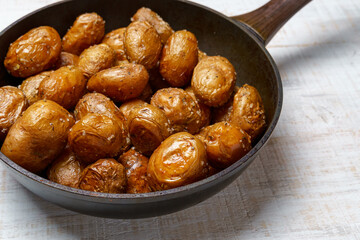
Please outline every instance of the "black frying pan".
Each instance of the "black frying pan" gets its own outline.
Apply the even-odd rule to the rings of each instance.
[[[197,4],[180,0],[125,0],[121,1],[111,0],[75,0],[61,2],[46,7],[32,13],[17,21],[0,33],[0,58],[2,62],[5,57],[9,44],[32,28],[47,24],[57,29],[60,35],[64,35],[77,16],[86,12],[98,12],[106,21],[106,31],[129,25],[131,16],[142,6],[149,7],[165,19],[176,30],[187,29],[195,34],[199,42],[199,48],[209,55],[221,55],[229,59],[236,68],[239,86],[245,83],[255,86],[259,90],[264,102],[268,126],[265,133],[250,152],[236,163],[224,170],[206,179],[186,186],[164,191],[141,194],[110,194],[90,192],[68,187],[49,181],[22,168],[0,153],[0,159],[18,181],[29,190],[41,197],[65,208],[82,213],[90,215],[113,218],[139,218],[155,216],[174,212],[194,205],[208,198],[223,189],[239,176],[242,171],[253,161],[258,152],[268,140],[275,127],[280,114],[283,96],[281,80],[276,65],[266,49],[265,45],[285,22],[302,7],[311,0],[273,0],[261,8],[248,14],[235,17],[231,19],[218,12]],[[4,67],[0,63],[0,85],[19,85],[20,81],[9,76]],[[233,19],[240,20],[248,24],[241,23]]]

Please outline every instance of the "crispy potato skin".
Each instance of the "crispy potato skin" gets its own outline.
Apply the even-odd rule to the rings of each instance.
[[[149,83],[154,93],[155,92],[159,90],[164,88],[168,88],[171,87],[169,83],[168,82],[164,80],[159,71],[159,68],[154,68],[148,71],[149,75]]]
[[[65,66],[77,66],[78,62],[79,62],[79,58],[78,56],[71,53],[65,52],[61,52],[57,61],[55,64],[55,65],[54,69],[58,69]]]
[[[131,149],[125,153],[120,157],[118,161],[125,167],[127,178],[127,186],[126,193],[143,193],[152,192],[148,184],[146,175],[148,163],[149,159],[140,153],[134,150],[135,149]]]
[[[181,30],[174,33],[167,41],[163,49],[160,61],[160,65],[159,69],[160,73],[169,84],[174,87],[181,87],[185,86],[190,82],[193,71],[195,67],[198,62],[198,44],[195,35],[190,32],[185,30]]]
[[[53,71],[46,71],[25,79],[19,87],[19,89],[21,89],[25,95],[28,101],[29,105],[31,105],[37,101],[41,99],[39,95],[39,87],[43,79],[48,78]]]
[[[196,101],[185,90],[178,88],[165,88],[156,92],[153,96],[151,100],[151,105],[157,107],[163,111],[170,122],[170,124],[174,131],[174,133],[179,132],[185,131],[193,134],[198,133],[203,123],[200,108]]]
[[[122,61],[127,60],[127,58],[125,53],[124,40],[124,36],[126,29],[127,28],[120,28],[110,32],[105,35],[102,41],[102,43],[104,43],[108,45],[115,50],[116,54],[116,61]]]
[[[95,13],[86,13],[77,17],[75,21],[62,40],[62,46],[64,51],[77,55],[78,55],[86,49],[95,44],[99,44],[104,36],[105,30],[105,22],[102,17]]]
[[[202,128],[209,125],[211,120],[211,108],[201,102],[198,98],[196,98],[195,94],[191,86],[190,86],[185,89],[185,90],[193,99],[197,104],[200,110],[200,128]]]
[[[116,157],[125,151],[126,151],[129,146],[129,141],[125,125],[124,123],[116,118],[110,118],[104,115],[93,113],[89,113],[78,121],[76,123],[71,129],[68,136],[68,142],[71,149],[78,158],[78,159],[87,164],[92,163],[101,158],[112,157]]]
[[[86,167],[82,172],[80,181],[79,186],[80,189],[97,192],[110,193],[125,193],[126,189],[127,180],[124,166],[122,164],[111,158],[106,159],[100,159],[94,163]]]
[[[198,62],[199,62],[203,59],[209,56],[204,52],[200,50],[198,50]]]
[[[159,35],[151,24],[145,21],[137,21],[131,23],[126,29],[124,39],[125,52],[129,61],[139,64],[144,65],[146,69],[150,69],[154,68],[157,64],[161,54],[162,46],[161,39]]]
[[[153,94],[153,91],[149,83],[150,82],[148,82],[141,94],[138,97],[138,98],[148,103],[150,103],[151,98]]]
[[[249,134],[252,140],[253,141],[259,137],[261,133],[265,130],[266,124],[265,112],[264,107],[261,96],[255,87],[246,84],[242,87],[241,87],[234,97],[233,108],[230,117],[230,122],[233,124],[238,126],[242,129]]]
[[[147,106],[146,102],[142,101],[144,100],[137,99],[133,99],[135,100],[131,100],[124,103],[119,107],[120,112],[124,115],[125,119],[127,119],[128,120],[131,113],[135,108],[145,105]]]
[[[251,143],[250,136],[241,129],[227,122],[219,122],[209,126],[205,128],[198,134],[202,137],[204,145],[205,143],[207,155],[210,165],[216,168],[223,169],[231,165],[237,161],[242,157],[249,151],[251,150]]]
[[[26,33],[11,44],[7,53],[4,63],[5,67],[12,76],[25,78],[39,73],[52,67],[59,57],[61,50],[61,40],[59,34],[54,28],[47,26],[40,26],[42,27],[35,28]]]
[[[110,68],[102,71],[96,74],[88,80],[87,89],[90,91],[95,91],[103,94],[109,97],[116,102],[123,102],[140,96],[148,82],[149,76],[144,66],[139,64],[129,63],[123,65]]]
[[[22,91],[15,87],[11,86],[4,86],[0,88],[0,141],[4,140],[4,139],[10,128],[21,115],[24,110],[28,107],[28,103],[26,98]]]
[[[154,12],[150,9],[145,7],[143,7],[139,9],[138,10],[131,19],[131,21],[146,21],[150,23],[156,30],[159,35],[160,35],[161,41],[164,45],[165,44],[169,37],[173,34],[173,30],[168,23],[163,20],[158,14]]]
[[[100,43],[102,44],[92,46],[82,52],[79,58],[78,67],[87,78],[91,77],[102,70],[112,67],[114,65],[116,56],[114,51],[111,47],[104,43]]]
[[[166,139],[153,153],[150,158],[147,171],[148,183],[153,191],[157,191],[169,189],[186,185],[202,179],[206,177],[208,173],[208,166],[205,148],[202,142],[197,138],[190,134],[185,132],[181,132],[173,135]]]
[[[215,123],[224,121],[229,122],[233,106],[234,98],[235,95],[240,88],[241,87],[235,86],[233,93],[231,95],[230,99],[223,105],[221,107],[215,108],[212,109],[211,116],[212,123]]]
[[[38,92],[40,99],[44,99],[51,100],[59,104],[65,108],[70,109],[74,108],[79,99],[81,98],[84,93],[86,86],[86,79],[78,68],[73,66],[66,66],[58,69],[53,72],[51,72],[49,76],[44,78],[39,85]]]
[[[149,104],[145,103],[138,106],[132,110],[128,119],[128,124],[131,141],[132,143],[138,151],[147,156],[151,155],[151,154],[160,144],[164,140],[170,135],[171,131],[169,125],[168,120],[163,112],[159,109]]]
[[[233,92],[236,81],[236,74],[235,70],[233,66],[226,58],[219,56],[213,56],[204,58],[195,68],[192,78],[191,85],[194,91],[197,98],[198,98],[207,105],[213,107],[217,107],[221,106],[227,102]]]
[[[78,160],[73,152],[67,147],[64,151],[50,166],[47,171],[48,179],[52,181],[69,187],[78,188],[79,182],[81,175],[81,173],[85,167],[83,163]]]
[[[62,152],[65,147],[69,130],[74,123],[74,119],[69,112],[55,102],[40,100],[29,107],[11,128],[2,146],[1,151],[3,153],[10,159],[31,172],[38,173],[42,171]]]

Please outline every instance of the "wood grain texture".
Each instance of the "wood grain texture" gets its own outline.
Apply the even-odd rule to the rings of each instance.
[[[327,239],[332,240],[347,239],[360,239],[360,63],[360,0],[318,0],[312,2],[298,13],[284,26],[269,44],[268,48],[278,65],[283,79],[284,91],[284,106],[278,126],[268,144],[253,163],[234,183],[217,195],[194,207],[177,213],[155,218],[136,220],[117,220],[89,217],[65,210],[40,199],[23,188],[0,166],[0,239],[186,239],[254,239],[258,240],[271,239]],[[19,17],[55,0],[0,0],[0,29],[4,28]],[[220,11],[229,16],[241,14],[265,3],[265,0],[196,0],[200,3]]]

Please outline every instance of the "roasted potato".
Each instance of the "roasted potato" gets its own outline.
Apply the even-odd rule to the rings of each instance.
[[[226,58],[219,56],[209,56],[200,61],[194,70],[192,78],[191,85],[197,98],[198,98],[207,105],[213,107],[217,107],[221,106],[226,103],[229,99],[234,88],[236,81],[236,74],[235,70],[233,66]]]
[[[40,99],[44,99],[51,100],[59,104],[65,108],[70,109],[74,108],[79,99],[81,98],[84,93],[86,86],[86,79],[78,68],[73,66],[66,66],[58,69],[50,73],[49,77],[45,77],[41,82],[38,89],[38,92]]]
[[[163,111],[170,122],[170,126],[173,128],[174,132],[180,132],[185,131],[194,134],[198,132],[204,123],[202,117],[200,108],[196,101],[185,90],[178,88],[165,88],[156,92],[153,96],[151,100],[151,105],[157,107]]]
[[[162,46],[161,39],[159,35],[151,24],[145,21],[137,21],[131,23],[126,29],[124,39],[125,52],[129,61],[139,64],[144,65],[146,69],[150,69],[154,68],[157,64],[161,54]]]
[[[207,57],[207,54],[204,52],[200,50],[198,50],[198,62],[199,62],[203,59]]]
[[[123,102],[140,96],[148,82],[149,76],[144,66],[137,64],[131,63],[123,64],[123,65],[110,68],[102,71],[96,74],[88,80],[87,88],[90,92],[95,91],[103,94],[109,97],[113,100],[117,102]]]
[[[3,141],[10,128],[21,115],[24,110],[28,107],[28,103],[26,98],[22,91],[15,87],[11,86],[4,86],[0,88],[0,141]]]
[[[168,38],[172,35],[174,31],[173,30],[168,23],[163,20],[158,14],[154,12],[150,9],[145,7],[143,7],[139,9],[138,10],[131,19],[131,21],[146,21],[150,23],[156,30],[159,35],[160,35],[161,41],[164,45],[165,44]]]
[[[133,110],[137,107],[144,106],[142,105],[147,105],[145,101],[138,99],[133,99],[135,100],[131,100],[124,103],[119,107],[120,112],[124,115],[125,119],[127,119],[128,120],[130,115],[132,111]]]
[[[209,125],[211,120],[211,108],[201,102],[198,98],[196,98],[195,94],[191,86],[190,86],[185,89],[185,90],[193,99],[197,104],[200,110],[200,128],[204,127]]]
[[[40,26],[42,27],[35,28],[26,33],[11,44],[7,53],[4,63],[5,67],[12,76],[25,78],[39,73],[52,67],[59,57],[61,50],[61,40],[59,34],[54,28],[47,26]]]
[[[82,97],[77,104],[74,111],[75,119],[78,120],[82,119],[85,116],[90,113],[96,113],[104,115],[111,118],[118,118],[120,122],[121,121],[125,121],[124,115],[120,112],[119,108],[114,104],[114,102],[104,95],[99,93],[88,93]]]
[[[126,193],[143,193],[152,192],[148,184],[146,175],[147,173],[147,168],[149,159],[140,153],[134,150],[135,149],[131,149],[123,154],[121,156],[118,161],[125,167],[127,178],[127,184]]]
[[[127,121],[131,140],[136,149],[145,155],[149,156],[160,144],[164,140],[170,135],[171,131],[170,126],[168,120],[163,111],[149,104],[145,103],[139,106],[132,110],[129,117]]]
[[[33,76],[28,78],[23,81],[19,87],[20,90],[22,90],[26,97],[28,101],[29,105],[31,105],[37,101],[41,99],[39,95],[39,87],[42,81],[46,78],[48,78],[53,71],[46,71]]]
[[[102,70],[112,67],[114,65],[116,56],[114,51],[111,47],[104,43],[101,44],[92,46],[82,52],[79,58],[78,67],[87,78],[91,77]]]
[[[77,17],[75,21],[71,27],[62,39],[62,47],[64,51],[77,55],[81,54],[84,50],[95,44],[99,44],[104,36],[105,30],[105,22],[102,17],[95,13],[86,13]]]
[[[211,116],[212,123],[215,123],[224,121],[229,122],[230,120],[230,116],[232,111],[234,99],[235,94],[236,94],[239,89],[238,85],[237,87],[236,85],[233,92],[231,95],[230,99],[223,105],[221,107],[215,108],[212,109]]]
[[[147,173],[148,182],[152,190],[155,191],[165,190],[186,185],[202,179],[206,177],[208,173],[208,164],[204,144],[197,138],[190,134],[185,132],[181,132],[173,135],[166,139],[154,152],[151,156],[149,161]]]
[[[251,143],[250,136],[240,128],[231,124],[227,122],[220,122],[213,125],[211,125],[203,129],[202,130],[199,135],[203,135],[203,142],[206,147],[206,151],[209,163],[216,168],[223,169],[231,165],[245,155],[249,151],[251,150]]]
[[[126,189],[127,180],[124,166],[122,164],[111,158],[106,159],[101,159],[90,165],[85,168],[82,173],[79,185],[79,188],[84,190],[97,192],[110,193],[125,193]]]
[[[85,167],[83,163],[77,159],[74,153],[67,147],[66,147],[64,151],[50,166],[47,171],[47,175],[48,179],[52,181],[69,187],[78,188],[79,183],[81,175],[81,173]]]
[[[168,88],[171,87],[169,83],[166,81],[164,79],[161,75],[158,68],[154,68],[148,71],[149,75],[149,83],[154,93],[155,92],[159,90],[164,88]]]
[[[149,83],[147,83],[147,84],[142,92],[138,97],[140,99],[146,102],[150,103],[151,98],[153,94],[153,91]]]
[[[68,142],[71,149],[80,160],[87,164],[90,164],[101,158],[116,157],[128,149],[130,142],[126,129],[125,123],[116,118],[111,118],[104,115],[93,113],[89,113],[79,120],[71,129],[68,136]]]
[[[65,52],[61,52],[57,61],[55,64],[55,65],[54,69],[58,69],[65,66],[77,66],[78,62],[79,62],[79,58],[78,56],[71,53]]]
[[[266,120],[264,106],[260,95],[256,88],[246,84],[241,87],[235,95],[234,98],[233,108],[230,117],[230,122],[233,124],[238,126],[251,136],[252,141],[256,140],[265,129],[266,125]]]
[[[13,161],[31,172],[38,173],[42,171],[62,152],[65,147],[69,130],[74,123],[74,119],[69,112],[55,102],[40,100],[29,107],[11,128],[5,140],[1,149],[1,152]]]
[[[120,28],[115,30],[114,30],[105,35],[105,36],[102,41],[102,43],[104,43],[108,45],[115,50],[116,54],[116,61],[122,61],[127,60],[126,54],[125,53],[124,40],[124,36],[126,29],[127,28]]]
[[[195,35],[188,31],[182,30],[174,33],[167,41],[162,51],[162,54],[160,60],[160,65],[159,69],[160,73],[169,84],[174,87],[181,87],[185,86],[190,82],[193,71],[198,62],[198,44]]]

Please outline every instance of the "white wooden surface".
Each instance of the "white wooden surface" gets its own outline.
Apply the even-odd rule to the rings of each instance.
[[[230,186],[217,195],[194,207],[177,213],[161,217],[137,220],[112,220],[85,216],[65,210],[42,200],[24,189],[0,166],[0,239],[243,239],[360,239],[360,44],[360,0],[315,0],[288,22],[267,47],[278,64],[283,79],[284,91],[284,105],[281,118],[271,140],[251,166]],[[27,13],[56,0],[0,0],[0,29]],[[255,8],[267,0],[195,0],[228,15],[236,15]]]

